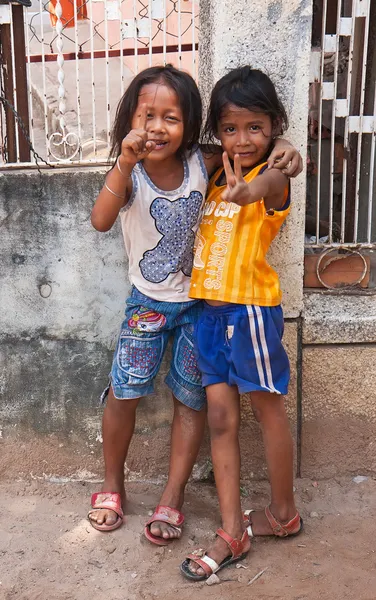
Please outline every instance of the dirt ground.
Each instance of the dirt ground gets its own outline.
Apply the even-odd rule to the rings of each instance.
[[[194,483],[188,487],[185,509],[187,522],[182,539],[169,548],[152,547],[141,535],[143,523],[160,495],[161,487],[155,484],[134,482],[128,485],[129,499],[125,526],[112,533],[98,533],[87,523],[86,514],[90,494],[98,489],[98,485],[86,481],[62,483],[31,479],[0,484],[0,600],[151,600],[158,598],[165,600],[191,600],[193,593],[203,599],[264,600],[268,599],[289,600],[376,600],[376,480],[370,478],[358,484],[349,478],[318,482],[302,479],[296,481],[296,496],[305,524],[305,530],[299,537],[286,540],[258,539],[243,564],[245,568],[228,568],[220,572],[221,583],[210,587],[204,583],[190,583],[181,577],[178,566],[188,551],[209,543],[219,522],[215,488],[212,484]],[[255,483],[244,489],[243,507],[262,507],[267,500],[268,488],[266,483]],[[248,587],[248,582],[265,567],[265,573]]]

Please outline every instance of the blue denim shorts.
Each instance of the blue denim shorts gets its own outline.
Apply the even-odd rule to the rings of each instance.
[[[133,288],[130,296],[126,302],[125,315],[114,356],[110,377],[110,382],[116,399],[132,399],[142,397],[153,393],[155,378],[160,368],[169,338],[173,335],[172,360],[165,382],[179,401],[195,410],[201,410],[206,404],[206,396],[201,381],[201,374],[198,368],[194,345],[194,329],[202,311],[202,302],[197,300],[181,303],[155,301]],[[102,395],[102,401],[107,396],[109,386]]]

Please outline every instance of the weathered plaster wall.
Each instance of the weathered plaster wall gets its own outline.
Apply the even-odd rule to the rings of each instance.
[[[376,344],[356,345],[342,345],[306,347],[303,351],[303,396],[302,461],[301,470],[302,476],[326,478],[346,473],[363,474],[376,473],[376,369]]]
[[[361,295],[357,292],[348,295],[340,294],[335,295],[319,292],[314,293],[306,293],[304,297],[304,311],[303,344],[335,344],[376,343],[376,295]]]
[[[200,40],[201,50],[199,68],[201,89],[207,101],[214,83],[229,69],[246,64],[262,69],[269,74],[286,106],[290,119],[290,127],[286,137],[298,148],[305,161],[306,153],[308,107],[308,89],[312,9],[310,0],[293,0],[286,2],[279,0],[236,0],[206,0],[201,3],[200,22]],[[270,257],[280,274],[284,295],[284,309],[286,317],[297,317],[302,309],[303,292],[302,288],[305,197],[305,173],[292,184],[292,211],[285,228],[274,244]]]
[[[94,231],[90,223],[90,214],[93,202],[103,182],[103,171],[48,170],[43,172],[41,179],[37,172],[13,172],[0,175],[1,212],[2,232],[1,240],[3,255],[1,297],[3,310],[0,319],[1,334],[15,337],[26,336],[32,339],[42,335],[51,338],[83,340],[88,343],[99,343],[108,348],[112,345],[121,307],[118,300],[125,297],[127,287],[125,254],[119,241],[118,228],[106,234],[100,234]]]
[[[3,395],[0,411],[3,427],[8,422],[17,422],[42,432],[58,431],[65,434],[74,429],[92,434],[92,429],[99,429],[93,423],[92,416],[110,364],[111,350],[115,339],[127,288],[126,263],[117,228],[112,232],[100,235],[94,231],[90,224],[91,207],[103,180],[103,173],[98,171],[49,170],[39,176],[37,171],[0,174],[2,278],[0,293],[0,328],[2,360],[1,365],[1,388]]]
[[[301,472],[303,476],[328,477],[343,473],[367,473],[376,471],[376,447],[375,443],[376,429],[376,307],[375,296],[351,294],[306,293],[304,300],[303,339],[302,393]]]

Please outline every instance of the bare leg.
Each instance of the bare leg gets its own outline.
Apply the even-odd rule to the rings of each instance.
[[[174,415],[172,425],[171,440],[170,463],[168,481],[159,503],[181,511],[184,500],[184,491],[188,480],[191,474],[202,440],[206,418],[206,410],[196,411],[182,404],[174,396]],[[167,539],[180,537],[180,533],[176,529],[165,523],[157,521],[151,524],[150,529],[151,533],[155,536]]]
[[[220,383],[206,387],[208,406],[208,418],[211,440],[211,446],[213,465],[222,521],[222,528],[231,536],[238,539],[242,537],[244,529],[240,496],[240,455],[239,442],[240,406],[237,388],[231,387],[224,383]],[[219,564],[229,555],[229,550],[227,545],[219,536],[207,552],[208,556],[212,558]],[[196,564],[191,562],[190,567],[191,571],[203,575],[203,570]]]
[[[271,504],[270,509],[275,518],[282,523],[286,523],[296,515],[296,509],[293,491],[293,443],[283,397],[278,395],[265,392],[251,393],[252,408],[256,418],[260,423],[264,442],[268,471],[271,488]],[[263,510],[251,513],[252,529],[255,535],[269,535],[273,532]]]
[[[104,410],[102,425],[103,433],[103,448],[105,468],[105,479],[101,490],[107,492],[117,492],[121,494],[122,498],[122,506],[124,511],[125,498],[124,479],[124,466],[130,442],[134,432],[136,409],[140,399],[131,399],[119,400],[115,398],[111,386],[108,396],[106,406]],[[105,523],[110,526],[115,523],[118,517],[114,511],[103,509],[99,509],[91,512],[90,519],[99,524]]]

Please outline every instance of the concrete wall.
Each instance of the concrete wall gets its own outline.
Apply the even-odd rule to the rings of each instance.
[[[342,473],[366,474],[376,472],[376,369],[376,296],[350,294],[306,293],[303,324],[302,405],[301,448],[301,472],[303,476],[329,477]]]
[[[100,431],[98,399],[105,383],[110,364],[112,351],[127,287],[126,264],[117,228],[108,234],[98,235],[90,225],[90,214],[93,202],[103,182],[103,172],[96,171],[48,170],[39,175],[37,171],[0,174],[1,267],[0,311],[0,345],[1,387],[0,426],[3,440],[33,440],[36,436],[57,435],[62,443],[70,437],[79,441],[81,446],[94,442]]]

